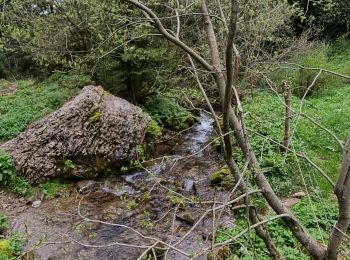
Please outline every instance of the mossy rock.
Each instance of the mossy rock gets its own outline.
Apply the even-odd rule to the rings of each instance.
[[[181,117],[168,117],[165,122],[166,125],[169,129],[177,131],[181,131],[186,129],[199,122],[198,118],[196,117],[192,114],[188,114],[188,115]]]
[[[148,100],[145,104],[144,108],[157,123],[171,130],[180,131],[188,128],[199,121],[197,117],[185,108],[179,105],[173,101],[162,97],[155,97],[155,98]]]
[[[211,175],[210,180],[211,185],[216,186],[218,186],[228,190],[232,188],[235,184],[234,178],[227,167],[224,167],[219,170],[220,171],[215,172]]]

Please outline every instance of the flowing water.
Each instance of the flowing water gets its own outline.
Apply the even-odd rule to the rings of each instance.
[[[164,155],[166,159],[160,160],[145,169],[119,176],[106,177],[92,182],[84,196],[78,194],[68,197],[43,202],[42,206],[37,209],[29,207],[14,216],[13,229],[27,234],[29,238],[27,249],[34,245],[33,252],[41,259],[137,259],[145,249],[136,246],[150,246],[155,240],[145,239],[128,226],[132,227],[144,235],[170,243],[178,241],[191,227],[204,211],[202,204],[189,202],[189,198],[198,201],[213,200],[214,196],[218,200],[222,199],[223,193],[217,191],[209,185],[209,176],[220,167],[217,153],[211,149],[205,149],[214,133],[212,117],[202,111],[200,115],[200,123],[181,136],[182,144],[174,146],[168,144]],[[208,228],[211,222],[211,218],[205,218],[195,230],[181,243],[176,247],[190,254],[197,253],[200,247],[208,243],[211,232]],[[187,259],[189,258],[174,250],[159,253],[167,259]],[[89,222],[81,216],[98,221]],[[207,259],[205,254],[195,259]],[[231,215],[224,215],[228,220]],[[99,221],[109,222],[109,225]]]

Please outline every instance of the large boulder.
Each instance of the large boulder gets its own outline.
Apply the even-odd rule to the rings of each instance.
[[[13,159],[16,169],[24,178],[33,183],[56,177],[76,176],[88,178],[94,177],[101,173],[120,165],[134,158],[137,144],[142,143],[148,123],[150,119],[148,115],[144,114],[140,108],[135,106],[123,99],[116,97],[105,91],[99,86],[85,86],[78,95],[55,112],[29,126],[24,132],[14,139],[7,142],[2,147]]]

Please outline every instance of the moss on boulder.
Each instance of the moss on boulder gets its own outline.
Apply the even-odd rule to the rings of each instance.
[[[219,170],[211,175],[210,180],[211,185],[216,186],[218,186],[228,190],[232,188],[233,188],[234,184],[235,184],[234,179],[230,172],[230,170],[226,167],[224,167]]]

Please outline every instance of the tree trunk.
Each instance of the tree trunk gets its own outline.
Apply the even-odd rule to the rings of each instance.
[[[344,235],[347,231],[350,224],[350,135],[346,144],[344,147],[342,164],[341,168],[341,172],[336,185],[335,189],[335,193],[337,197],[339,205],[339,213],[338,220],[332,230],[329,241],[327,253],[327,259],[334,260],[338,258],[340,248]]]

